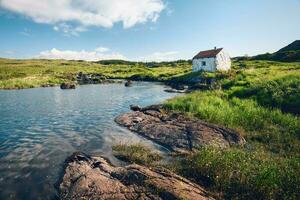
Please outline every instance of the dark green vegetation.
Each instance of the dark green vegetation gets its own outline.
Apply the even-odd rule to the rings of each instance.
[[[180,61],[172,63],[163,63],[158,66],[148,67],[149,63],[138,63],[123,61],[101,61],[100,64],[95,62],[77,61],[55,60],[24,60],[0,59],[0,89],[17,89],[37,87],[48,84],[59,84],[63,82],[70,82],[75,81],[75,77],[79,72],[88,73],[98,73],[108,78],[117,79],[131,79],[138,80],[161,81],[166,81],[176,75],[183,74],[191,70],[191,65],[186,61]]]
[[[217,193],[222,192],[220,198],[231,199],[299,199],[300,183],[300,166],[299,159],[294,158],[282,158],[270,155],[260,151],[248,151],[241,149],[233,149],[223,150],[211,149],[207,148],[183,158],[183,159],[172,165],[174,170],[178,173],[206,186]]]
[[[292,43],[276,52],[272,53],[268,53],[255,56],[249,58],[249,57],[246,58],[244,57],[240,59],[257,60],[268,60],[272,61],[291,62],[300,62],[300,40],[297,40]]]

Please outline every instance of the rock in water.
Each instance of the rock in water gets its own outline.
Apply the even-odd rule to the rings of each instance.
[[[193,118],[190,118],[182,114],[173,113],[164,111],[161,105],[159,106],[151,106],[143,108],[139,111],[122,114],[115,119],[117,123],[128,128],[128,129],[137,133],[160,144],[173,151],[182,152],[191,151],[206,146],[217,146],[223,148],[236,145],[242,145],[245,143],[245,139],[236,131],[223,126],[207,123],[201,120]]]
[[[142,108],[138,105],[130,105],[130,109],[133,111],[140,111]]]
[[[132,86],[132,82],[133,81],[129,80],[125,83],[125,87],[129,87]]]
[[[117,200],[171,200],[175,199],[198,200],[207,200],[212,199],[203,188],[167,170],[153,168],[151,169],[138,165],[131,165],[124,167],[117,167],[113,166],[102,157],[91,157],[82,153],[75,153],[66,160],[66,165],[63,176],[58,186],[59,194],[59,198],[63,200],[91,199],[104,200],[112,199]]]
[[[61,89],[75,89],[76,88],[75,84],[69,83],[62,83],[60,86]]]

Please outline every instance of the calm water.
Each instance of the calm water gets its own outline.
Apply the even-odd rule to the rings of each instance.
[[[150,145],[155,145],[150,142],[120,127],[113,121],[114,117],[122,113],[129,111],[129,104],[138,104],[144,106],[162,102],[166,99],[175,95],[162,91],[166,88],[162,85],[151,83],[135,83],[133,87],[125,88],[123,84],[93,85],[82,86],[75,90],[61,90],[58,88],[41,88],[21,90],[0,91],[0,199],[52,199],[56,193],[53,185],[56,181],[62,165],[65,158],[75,151],[83,151],[90,154],[101,154],[113,159],[111,155],[111,145],[121,143],[132,143],[141,142]]]

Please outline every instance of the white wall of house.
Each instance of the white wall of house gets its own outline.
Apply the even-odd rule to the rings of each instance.
[[[224,51],[222,50],[216,57],[216,70],[225,71],[229,70],[231,67],[231,60],[229,54],[228,54]]]
[[[202,70],[205,71],[209,71],[211,72],[216,71],[216,58],[202,58],[200,59],[194,59],[193,62],[193,70],[194,72]]]
[[[213,72],[218,70],[221,71],[226,71],[230,69],[231,67],[231,61],[230,57],[226,52],[222,50],[214,59],[214,57],[208,58],[193,59],[193,69],[192,67],[193,72],[200,71],[200,70],[205,71]]]

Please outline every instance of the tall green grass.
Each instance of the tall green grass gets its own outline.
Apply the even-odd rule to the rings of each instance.
[[[290,112],[296,114],[300,114],[300,76],[294,75],[289,75],[276,79],[267,81],[259,82],[247,88],[243,88],[232,93],[231,95],[236,96],[242,98],[252,98],[256,100],[260,105],[266,106],[274,108],[279,108],[286,112]]]
[[[258,105],[254,100],[234,98],[230,98],[223,92],[196,92],[167,101],[165,105],[166,109],[176,111],[187,113],[206,121],[222,125],[239,130],[242,132],[247,141],[254,145],[258,145],[275,153],[290,154],[295,154],[300,155],[300,119],[290,114],[285,114],[276,108],[272,110]]]
[[[207,148],[183,158],[171,165],[172,169],[180,174],[206,186],[217,193],[221,193],[220,198],[223,199],[251,199],[255,200],[262,199],[300,199],[300,162],[299,158],[284,158],[276,156],[271,156],[262,152],[249,152],[238,149],[230,149],[224,150]]]

